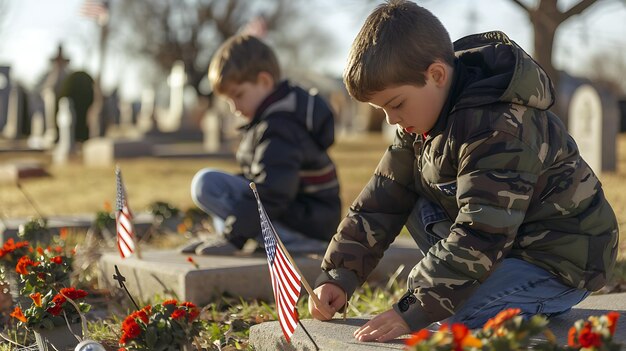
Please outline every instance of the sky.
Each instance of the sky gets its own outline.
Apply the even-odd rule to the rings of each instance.
[[[83,0],[8,0],[8,9],[0,23],[0,65],[10,65],[12,78],[31,88],[47,69],[50,60],[56,53],[59,43],[63,43],[65,54],[71,58],[71,68],[84,70],[94,75],[99,66],[97,41],[99,28],[91,19],[81,16],[79,12]],[[555,52],[555,65],[577,75],[589,68],[586,64],[591,54],[612,50],[626,53],[626,2],[621,0],[599,0],[601,1],[582,15],[573,18],[563,24],[557,33]],[[509,0],[426,0],[417,2],[437,15],[454,40],[473,33],[494,30],[502,30],[528,52],[532,54],[532,32],[528,19],[521,9]],[[319,62],[315,70],[339,76],[343,69],[350,45],[369,11],[357,0],[316,0],[304,20],[316,21],[320,25],[335,29],[336,50],[334,55],[325,60]],[[120,83],[121,94],[131,99],[138,98],[143,88],[139,72],[133,64],[129,64],[119,57],[109,56],[105,69],[104,84],[106,89]],[[560,0],[560,4],[568,8],[575,0]],[[355,6],[361,8],[355,12]]]

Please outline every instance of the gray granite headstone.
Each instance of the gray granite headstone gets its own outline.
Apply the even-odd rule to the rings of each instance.
[[[8,108],[8,103],[11,86],[10,79],[10,67],[6,66],[0,66],[0,130],[3,130],[7,120]]]
[[[615,170],[616,164],[616,135],[618,130],[617,101],[602,95],[591,84],[583,84],[575,90],[570,103],[568,117],[568,127],[570,133],[578,145],[581,155],[596,173]]]
[[[18,88],[15,86],[11,88],[8,100],[7,113],[7,119],[4,127],[2,131],[3,136],[8,139],[15,139],[19,137],[22,130],[22,120],[20,117],[21,113],[20,92]]]

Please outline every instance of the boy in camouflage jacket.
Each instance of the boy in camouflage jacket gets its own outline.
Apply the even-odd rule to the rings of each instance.
[[[563,313],[605,284],[614,266],[618,241],[617,221],[597,177],[580,155],[576,145],[557,116],[547,110],[554,102],[554,91],[548,76],[520,47],[499,31],[468,36],[452,44],[446,30],[434,15],[411,2],[399,0],[380,5],[368,18],[353,43],[344,77],[347,89],[354,98],[384,110],[388,123],[398,125],[395,141],[387,150],[370,181],[352,205],[327,249],[315,292],[323,305],[309,304],[313,317],[324,321],[345,306],[346,300],[367,277],[405,224],[425,256],[410,272],[407,293],[389,310],[373,318],[354,333],[357,340],[383,342],[438,321],[460,322],[477,329],[489,318],[506,308],[520,308],[524,317],[540,313],[550,316]]]

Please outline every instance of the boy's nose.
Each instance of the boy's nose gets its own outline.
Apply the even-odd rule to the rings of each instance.
[[[387,123],[391,125],[395,125],[395,124],[399,123],[400,119],[394,114],[391,114],[386,111],[385,110],[386,119]]]

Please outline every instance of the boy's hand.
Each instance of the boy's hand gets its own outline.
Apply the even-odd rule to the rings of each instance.
[[[406,323],[397,312],[391,309],[376,316],[354,332],[355,338],[360,341],[369,341],[386,342],[402,335],[410,333],[410,329]]]
[[[346,293],[337,285],[329,283],[325,283],[314,290],[314,292],[321,302],[322,306],[317,306],[310,295],[308,301],[309,311],[314,319],[323,320],[330,320],[336,312],[344,306],[346,302]]]

